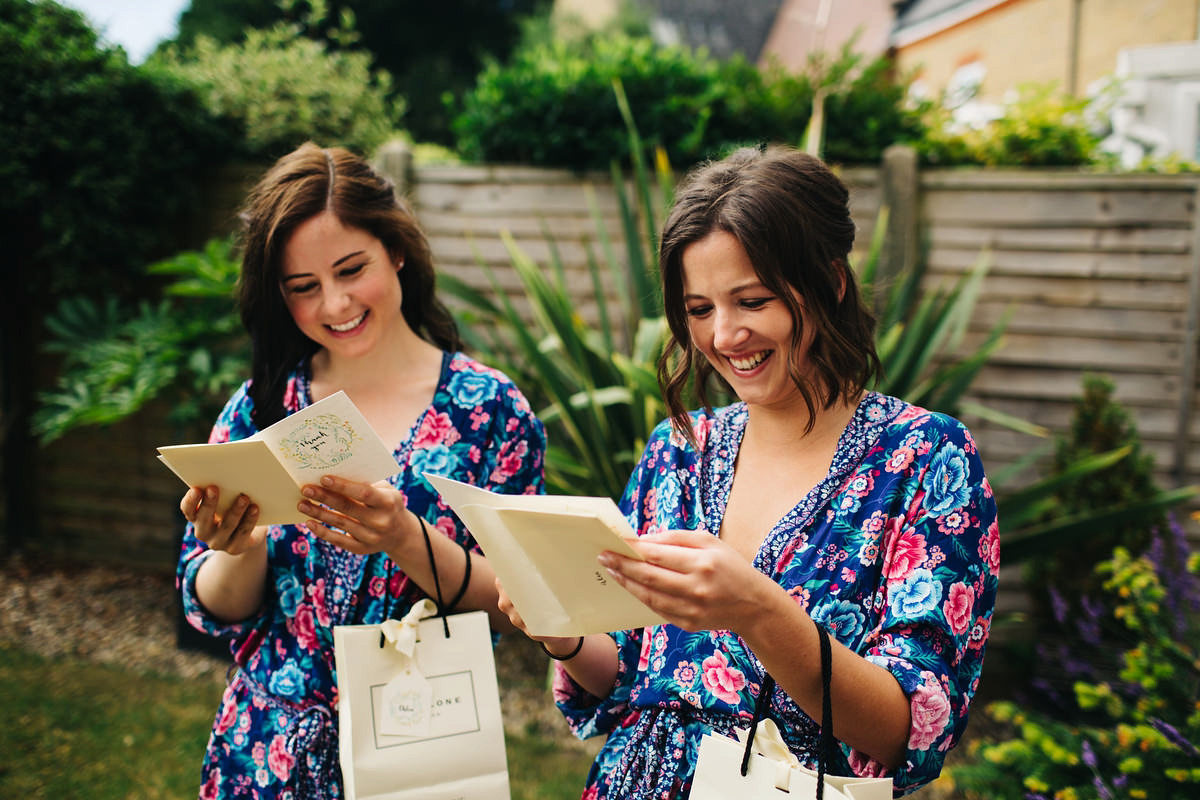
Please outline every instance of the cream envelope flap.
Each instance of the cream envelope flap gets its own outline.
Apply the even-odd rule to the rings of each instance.
[[[425,473],[425,477],[469,528],[533,636],[574,636],[623,630],[663,623],[663,619],[617,583],[597,561],[597,555],[606,550],[640,558],[628,542],[635,535],[619,509],[609,498],[544,495],[503,495],[444,477]]]

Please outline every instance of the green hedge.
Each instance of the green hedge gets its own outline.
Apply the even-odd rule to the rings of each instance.
[[[810,78],[773,69],[761,70],[741,59],[719,62],[700,51],[658,46],[648,39],[618,35],[573,43],[541,42],[520,49],[507,64],[491,63],[480,75],[476,86],[464,99],[463,110],[454,123],[460,152],[467,158],[479,161],[595,169],[629,158],[624,124],[614,96],[613,83],[620,80],[639,127],[664,148],[672,164],[690,164],[739,144],[767,141],[801,143],[811,112],[814,85]],[[923,130],[918,115],[903,106],[904,87],[892,80],[886,60],[864,64],[847,50],[832,62],[824,77],[831,90],[827,101],[826,158],[839,163],[876,163],[886,145],[918,138]]]

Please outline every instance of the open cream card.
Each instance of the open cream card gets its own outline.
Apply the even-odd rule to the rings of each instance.
[[[190,487],[219,486],[218,511],[223,513],[241,492],[260,507],[258,524],[302,523],[307,518],[295,508],[301,499],[299,488],[329,474],[361,482],[373,482],[395,475],[400,469],[392,453],[345,393],[341,390],[243,440],[221,443],[166,446],[158,448],[159,459]]]
[[[425,473],[425,477],[470,529],[531,634],[543,636],[575,636],[636,628],[663,623],[662,618],[618,584],[595,559],[606,550],[640,559],[628,542],[636,536],[617,506],[609,498],[544,495],[507,495],[490,492],[449,478]]]

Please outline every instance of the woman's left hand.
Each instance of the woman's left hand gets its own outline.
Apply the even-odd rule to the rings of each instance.
[[[323,476],[320,485],[306,485],[301,489],[305,499],[297,507],[310,518],[306,526],[315,536],[335,544],[350,552],[362,555],[383,551],[394,552],[419,531],[415,517],[406,510],[405,496],[386,482],[370,484],[348,480],[334,476]]]
[[[710,630],[740,630],[763,611],[767,592],[780,588],[734,550],[715,536],[695,531],[672,531],[664,533],[646,535],[630,543],[645,560],[641,561],[610,552],[600,555],[600,562],[620,584],[672,624],[689,631]]]

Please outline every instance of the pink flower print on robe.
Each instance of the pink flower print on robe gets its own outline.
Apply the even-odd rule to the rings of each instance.
[[[281,781],[286,781],[295,762],[294,757],[286,751],[286,741],[284,735],[276,735],[270,742],[268,754],[268,765],[273,774]]]
[[[971,625],[974,594],[966,584],[960,582],[951,585],[947,598],[943,606],[943,611],[952,631],[957,635],[961,635],[967,632]]]
[[[438,444],[449,446],[459,441],[461,437],[450,416],[443,412],[427,413],[422,420],[421,425],[413,440],[413,448],[426,447]]]
[[[911,696],[911,709],[912,725],[910,735],[909,748],[915,750],[927,750],[943,734],[949,722],[951,714],[950,702],[933,674],[926,671],[923,675],[926,681]]]
[[[738,704],[740,700],[738,692],[746,686],[746,677],[739,669],[730,666],[725,654],[717,653],[703,660],[702,667],[702,683],[713,695],[724,702],[734,705]]]
[[[910,531],[904,531],[887,543],[892,552],[885,567],[885,577],[890,581],[901,581],[907,579],[914,570],[922,566],[927,558],[927,543],[924,536]]]

